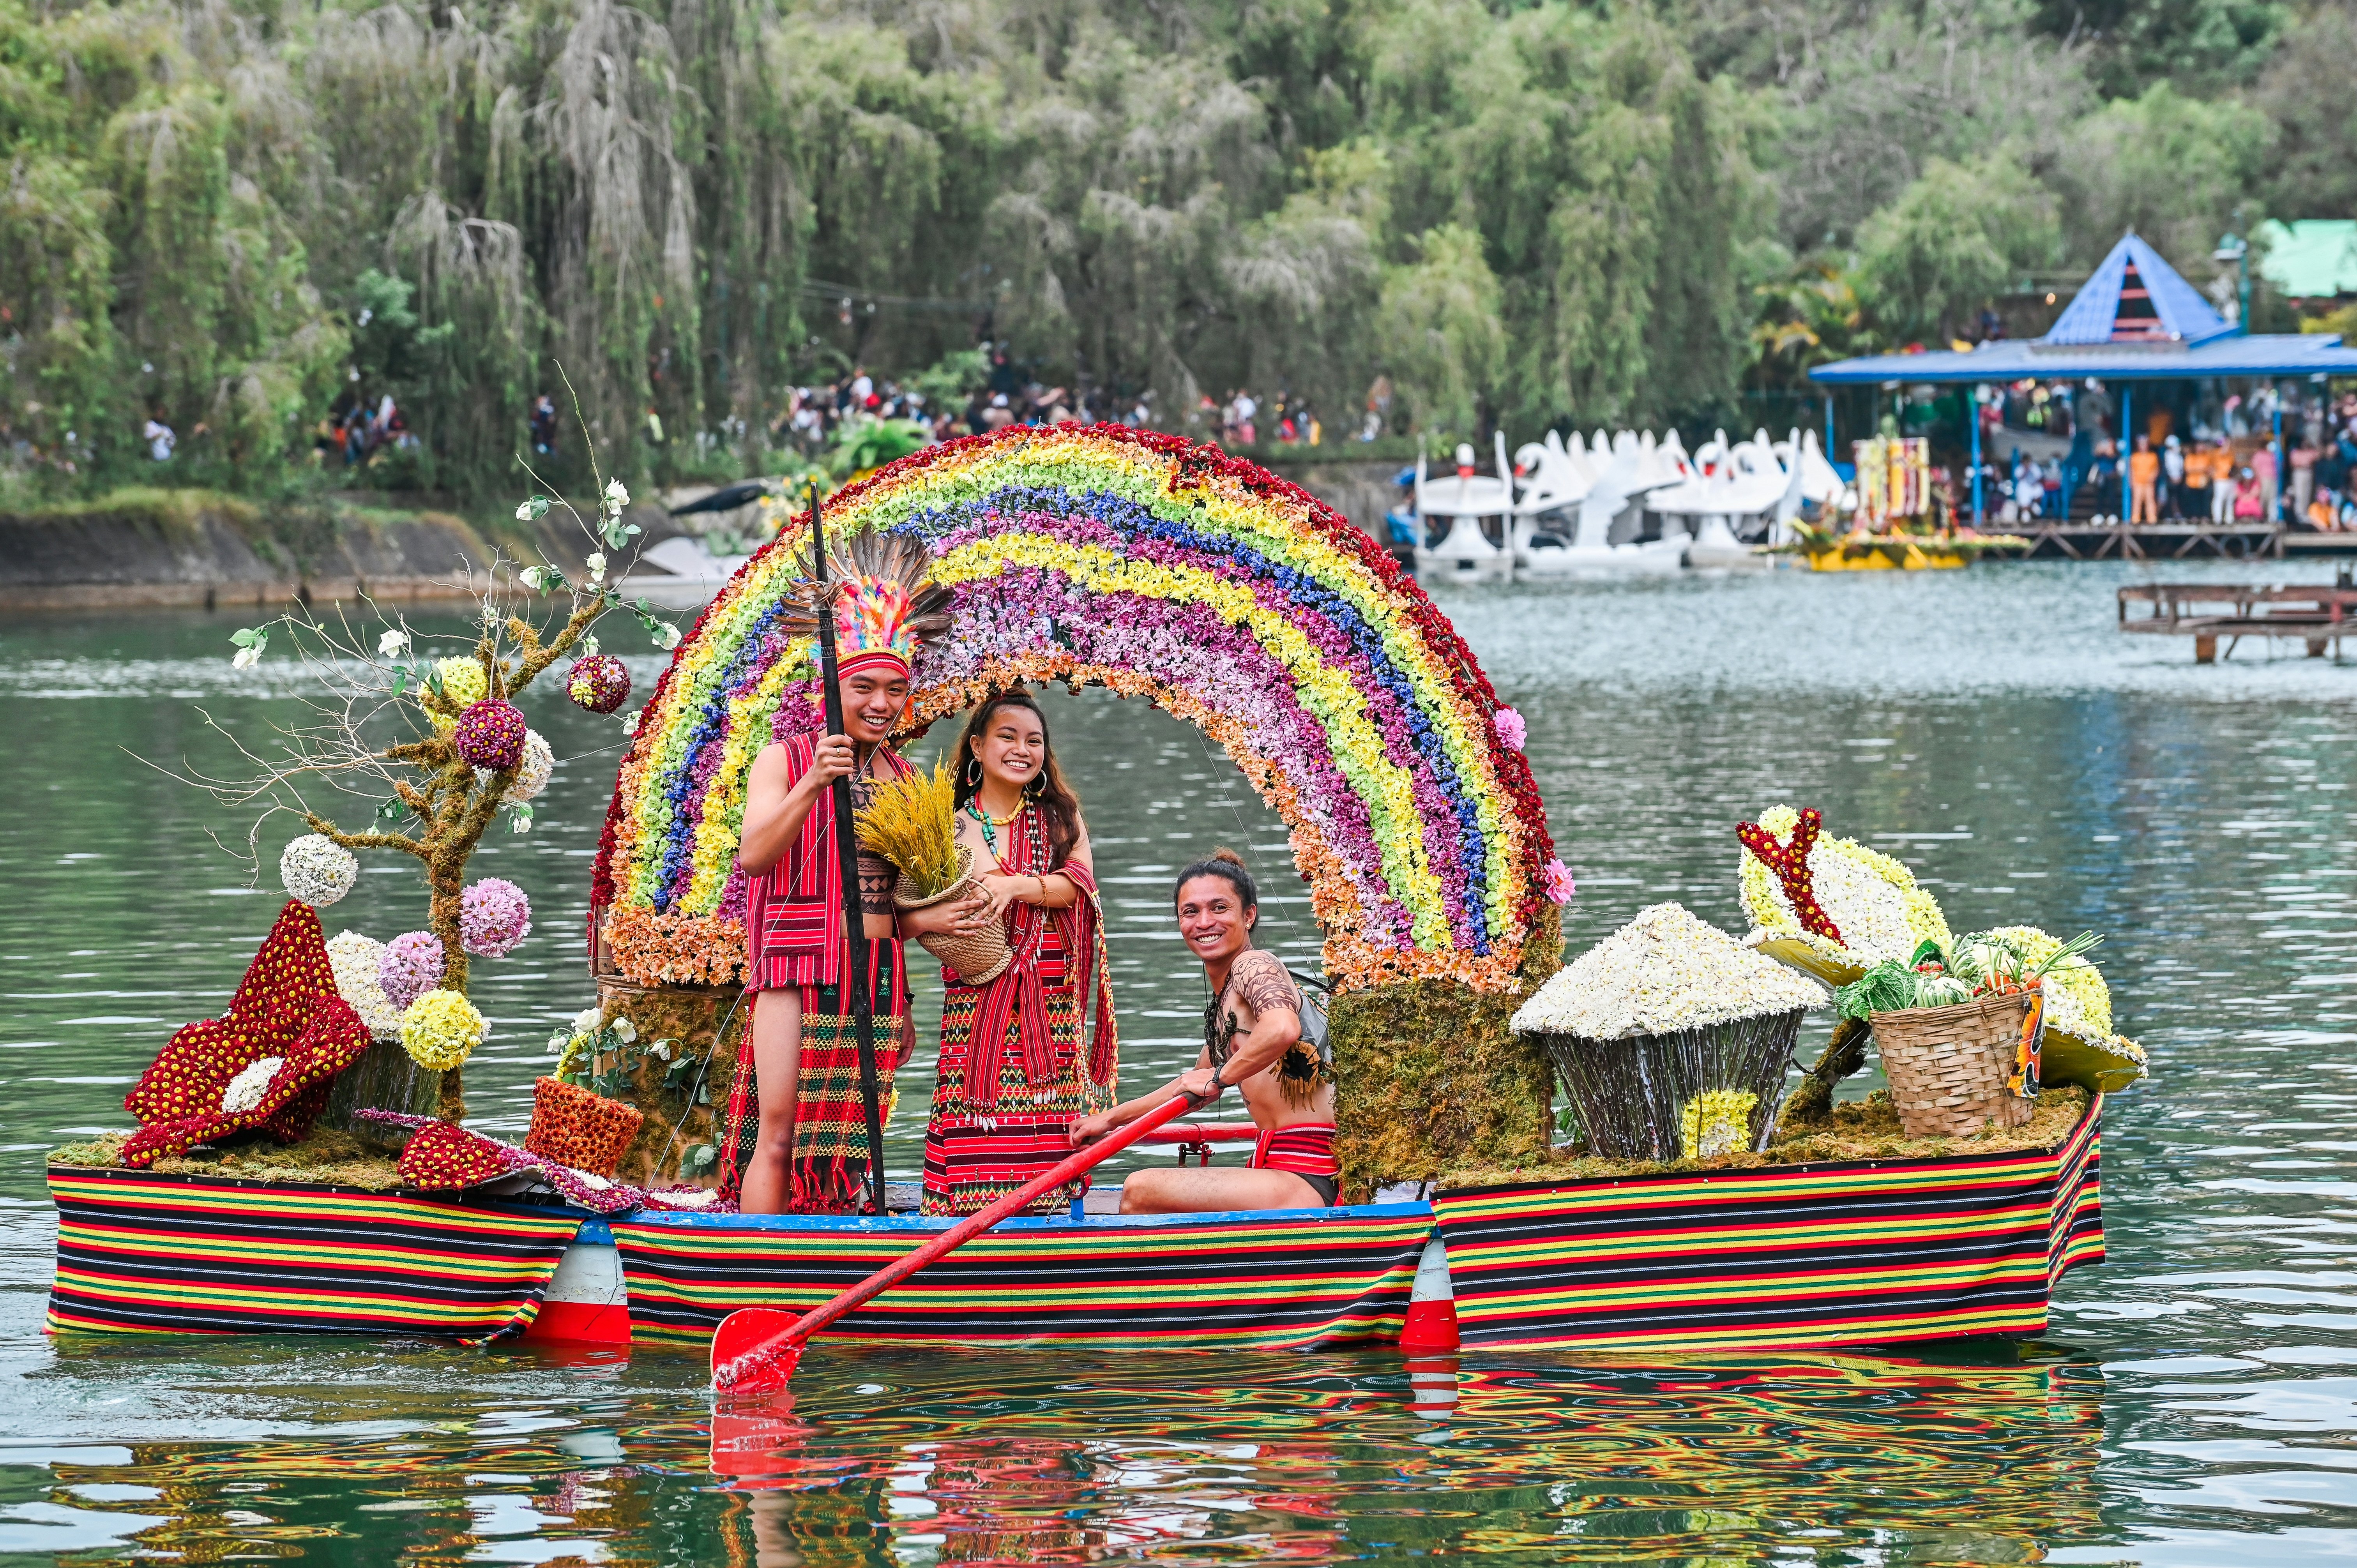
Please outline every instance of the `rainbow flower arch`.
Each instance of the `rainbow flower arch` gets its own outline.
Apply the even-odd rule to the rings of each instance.
[[[1214,447],[1123,426],[1011,428],[923,449],[842,490],[826,507],[830,534],[887,530],[921,539],[952,598],[952,630],[920,658],[907,731],[970,707],[994,687],[1053,681],[1149,697],[1219,742],[1284,821],[1324,932],[1328,977],[1341,990],[1420,977],[1456,980],[1485,992],[1508,988],[1560,873],[1526,759],[1500,738],[1497,695],[1449,622],[1364,532],[1301,489]],[[807,522],[796,523],[751,558],[708,607],[652,691],[621,767],[596,864],[592,907],[614,972],[638,983],[729,983],[742,978],[744,878],[734,867],[748,766],[772,737],[819,725],[810,640],[784,633],[781,595],[807,554]]]

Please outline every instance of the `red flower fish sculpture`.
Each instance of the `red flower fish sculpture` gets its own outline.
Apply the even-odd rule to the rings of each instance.
[[[123,1162],[135,1169],[241,1129],[260,1129],[284,1144],[305,1137],[325,1108],[331,1080],[364,1053],[371,1036],[355,1010],[338,993],[317,910],[290,899],[260,948],[223,1016],[188,1024],[175,1034],[125,1097],[124,1105],[143,1125],[124,1144]]]

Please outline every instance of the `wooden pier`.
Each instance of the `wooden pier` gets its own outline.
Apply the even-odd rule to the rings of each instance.
[[[2133,560],[2215,557],[2235,559],[2280,558],[2286,552],[2288,529],[2262,521],[2219,525],[2204,523],[2119,524],[2056,521],[2041,523],[2016,525],[2031,542],[2022,555],[2086,560],[2117,559]]]
[[[2222,637],[2228,656],[2244,637],[2303,640],[2309,658],[2323,658],[2329,646],[2337,659],[2343,636],[2357,634],[2357,590],[2345,568],[2336,585],[2313,586],[2197,584],[2147,584],[2122,587],[2116,592],[2119,629],[2132,633],[2193,636],[2196,663],[2215,663]],[[2151,607],[2147,614],[2132,616],[2129,607],[2136,603]]]

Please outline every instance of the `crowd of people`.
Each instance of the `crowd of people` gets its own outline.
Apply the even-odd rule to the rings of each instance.
[[[1980,473],[1996,521],[2069,521],[2075,499],[2098,521],[2151,523],[2259,523],[2282,516],[2293,523],[2327,532],[2357,526],[2357,393],[2329,405],[2320,396],[2278,408],[2272,390],[2196,402],[2187,436],[2168,429],[2174,416],[2156,413],[2125,455],[2126,516],[2120,514],[2124,461],[2113,427],[2113,399],[2092,380],[2083,387],[2028,383],[1991,389],[1978,406],[1984,452],[2005,454],[1986,462]],[[2070,441],[2066,451],[2041,458],[2006,440],[2007,429],[2036,431]],[[2281,473],[2272,435],[2280,412],[2287,451]]]

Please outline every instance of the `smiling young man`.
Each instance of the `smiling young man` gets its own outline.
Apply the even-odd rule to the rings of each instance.
[[[864,1107],[858,1095],[849,983],[869,987],[879,1069],[888,1078],[909,1041],[902,939],[966,917],[963,904],[896,914],[891,865],[863,850],[857,860],[857,893],[867,957],[866,974],[851,976],[832,785],[848,776],[856,811],[884,782],[914,771],[884,744],[908,707],[919,638],[936,624],[941,592],[926,587],[921,547],[861,537],[831,591],[837,628],[837,671],[845,735],[791,734],[764,747],[748,771],[737,861],[747,878],[748,990],[753,993],[751,1026],[741,1044],[723,1133],[722,1190],[748,1213],[846,1210],[856,1206],[866,1163]],[[815,606],[815,587],[806,584],[803,596]]]
[[[1132,1173],[1123,1187],[1122,1213],[1172,1213],[1324,1207],[1336,1201],[1340,1168],[1333,1153],[1334,1094],[1330,1070],[1302,1036],[1304,997],[1281,961],[1252,945],[1258,908],[1254,882],[1240,857],[1224,849],[1181,870],[1173,892],[1181,937],[1202,963],[1213,996],[1205,1012],[1205,1044],[1193,1069],[1151,1092],[1074,1124],[1071,1135],[1075,1147],[1096,1141],[1182,1091],[1201,1095],[1239,1089],[1258,1131],[1252,1164],[1247,1167],[1151,1167]]]

